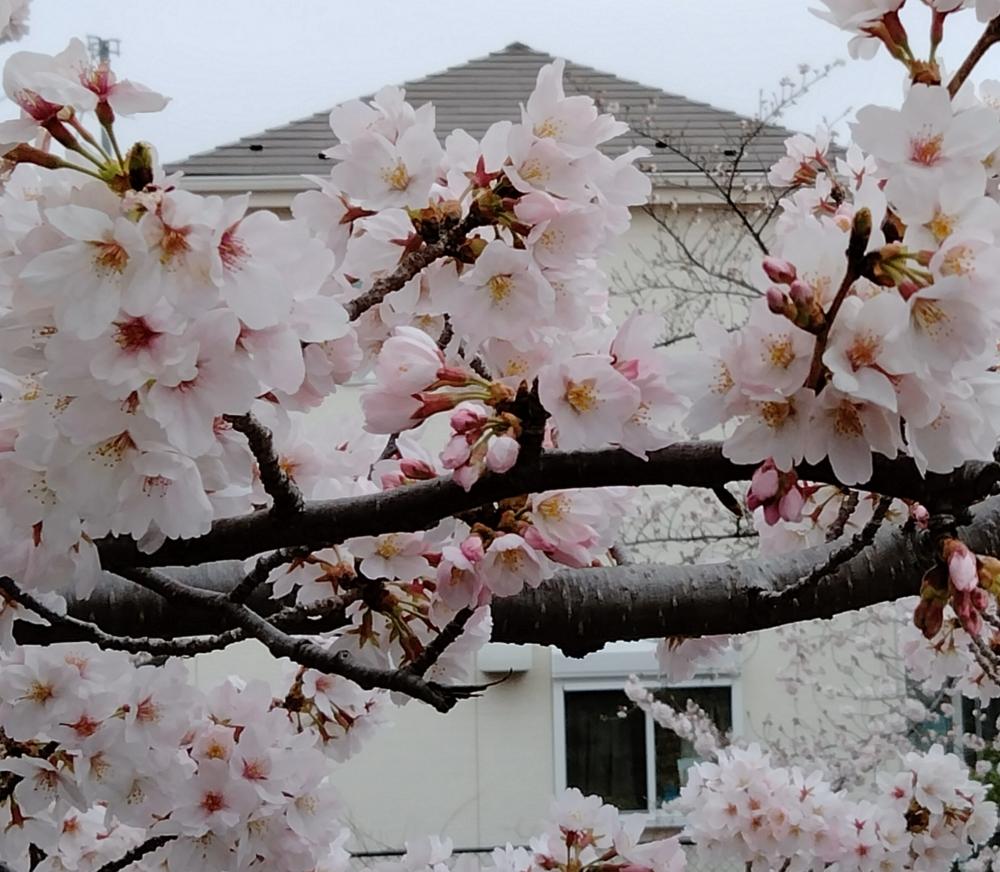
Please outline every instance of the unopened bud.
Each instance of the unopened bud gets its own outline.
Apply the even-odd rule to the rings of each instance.
[[[460,434],[471,432],[478,432],[484,426],[488,419],[487,415],[474,406],[463,404],[451,415],[450,422],[451,427],[454,432]]]
[[[872,218],[871,211],[866,207],[857,210],[853,218],[851,234],[848,251],[849,258],[859,259],[863,256],[868,245],[872,230]]]
[[[791,283],[789,290],[789,295],[793,303],[798,307],[811,305],[814,298],[814,293],[812,288],[807,284],[800,280],[796,280]]]
[[[897,285],[898,291],[904,300],[907,300],[921,289],[917,283],[911,279],[905,279]]]
[[[797,277],[797,272],[795,266],[790,262],[786,260],[769,256],[763,259],[762,266],[769,279],[773,282],[780,284],[791,284]]]
[[[105,128],[109,128],[114,124],[115,118],[115,114],[112,108],[108,102],[102,100],[96,105],[95,113],[99,123]]]
[[[788,306],[788,300],[784,292],[776,286],[771,286],[766,293],[767,304],[770,311],[775,314],[784,315]]]
[[[129,185],[132,190],[141,191],[153,182],[153,148],[149,143],[140,141],[135,143],[129,151],[126,161]]]
[[[400,463],[400,470],[405,477],[411,480],[429,480],[437,477],[436,471],[425,461],[407,458],[403,458]]]
[[[66,166],[65,161],[55,155],[24,143],[20,143],[3,154],[4,159],[11,162],[32,164],[51,169],[56,169]]]
[[[476,563],[484,557],[485,552],[482,540],[479,536],[473,534],[464,539],[459,547],[463,555],[471,562]]]
[[[440,412],[450,410],[456,406],[456,397],[447,394],[428,392],[419,392],[413,395],[422,404],[411,416],[413,420],[422,420]]]
[[[470,383],[470,378],[469,373],[454,367],[443,366],[436,372],[436,380],[443,385],[464,387]]]
[[[43,128],[58,142],[66,148],[72,151],[80,151],[81,147],[79,142],[75,135],[59,119],[53,118],[43,123]]]

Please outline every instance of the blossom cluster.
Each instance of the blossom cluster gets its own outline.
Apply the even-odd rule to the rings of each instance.
[[[46,648],[26,647],[0,660],[0,714],[6,758],[0,761],[0,785],[14,789],[0,791],[0,856],[15,869],[29,868],[29,845],[42,846],[47,855],[39,870],[94,870],[123,856],[127,850],[162,835],[165,843],[145,858],[143,868],[213,872],[254,867],[294,872],[344,868],[338,861],[347,832],[339,821],[339,804],[315,731],[305,726],[310,701],[340,717],[333,720],[341,737],[326,733],[347,754],[378,716],[378,698],[356,709],[347,702],[351,691],[333,688],[333,679],[314,680],[307,672],[284,700],[275,699],[265,682],[230,680],[206,693],[191,685],[185,666],[174,658],[161,667],[135,664],[127,655],[87,645],[58,644]]]
[[[93,542],[108,533],[130,536],[152,551],[166,538],[193,537],[207,532],[215,519],[245,512],[267,501],[256,479],[247,439],[224,418],[255,410],[278,430],[291,431],[290,412],[315,406],[352,368],[356,349],[346,313],[329,281],[334,257],[299,221],[280,221],[272,212],[248,212],[248,196],[225,199],[182,191],[161,174],[144,148],[136,147],[114,168],[80,174],[55,157],[55,169],[19,164],[7,182],[2,201],[0,300],[7,310],[0,320],[5,339],[0,355],[3,509],[0,519],[0,571],[41,592],[73,578],[82,594],[99,582],[100,568]],[[116,81],[105,67],[92,67],[80,42],[75,40],[65,52],[52,58],[25,52],[11,56],[4,81],[8,97],[22,107],[23,117],[0,128],[0,138],[46,132],[65,143],[68,153],[94,158],[77,116],[84,111],[151,111],[166,102],[141,86]]]
[[[596,795],[585,795],[577,788],[569,788],[553,802],[540,834],[531,839],[527,848],[509,845],[495,849],[487,860],[481,861],[470,855],[453,855],[452,840],[433,837],[407,843],[405,854],[398,860],[381,862],[375,865],[376,872],[444,872],[449,869],[465,872],[481,869],[492,872],[566,872],[598,864],[609,872],[624,870],[637,872],[682,872],[686,867],[686,858],[678,837],[639,842],[644,826],[643,816],[624,816]]]
[[[341,731],[340,760],[354,752],[384,703],[377,698],[352,707],[350,689],[336,688],[334,678],[299,669],[284,698],[275,698],[265,682],[231,679],[207,692],[192,688],[182,662],[171,659],[163,668],[136,664],[126,655],[86,645],[59,644],[44,649],[28,648],[0,660],[0,714],[7,757],[0,762],[0,811],[7,819],[0,833],[0,856],[15,869],[29,868],[29,844],[46,846],[42,872],[93,872],[153,838],[161,841],[133,868],[195,872],[253,869],[341,872],[348,864],[341,810],[320,746]],[[493,859],[496,869],[568,869],[600,859],[611,868],[626,867],[634,872],[680,872],[686,861],[677,838],[641,843],[642,822],[576,790],[569,790],[553,805],[552,817],[530,849],[499,848]],[[402,861],[381,864],[383,870],[443,869],[452,843],[433,838],[411,846]],[[326,728],[312,729],[306,723],[315,709],[330,716]]]
[[[969,93],[953,104],[944,86],[913,84],[901,110],[866,106],[854,126],[854,143],[843,156],[830,156],[827,138],[789,140],[789,157],[772,170],[772,182],[799,186],[784,199],[772,256],[764,260],[759,277],[767,297],[753,305],[747,326],[730,335],[706,323],[699,326],[701,368],[692,367],[694,404],[687,423],[698,432],[736,418],[738,423],[724,445],[727,456],[741,463],[772,461],[777,470],[788,471],[797,463],[828,460],[842,484],[862,484],[871,476],[873,452],[889,457],[909,453],[922,471],[947,472],[969,459],[990,459],[1000,428],[995,402],[996,264],[1000,255],[995,234],[1000,208],[991,193],[996,187],[984,166],[1000,144],[1000,118],[993,106]]]
[[[911,752],[902,758],[898,771],[885,770],[877,776],[878,791],[869,799],[856,800],[832,788],[819,772],[805,773],[798,768],[775,767],[756,744],[746,748],[729,748],[718,752],[717,761],[694,764],[679,800],[689,812],[687,831],[709,856],[740,858],[749,868],[802,870],[830,864],[841,870],[913,870],[923,872],[946,868],[994,833],[997,821],[996,804],[985,799],[986,787],[971,778],[959,758],[936,745],[926,753]]]

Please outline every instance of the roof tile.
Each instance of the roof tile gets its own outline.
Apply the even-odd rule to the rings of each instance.
[[[636,145],[650,146],[653,153],[642,165],[654,173],[678,173],[692,170],[685,159],[646,134],[653,132],[664,143],[681,146],[684,152],[700,156],[708,164],[725,161],[740,139],[748,120],[736,114],[568,61],[564,79],[566,92],[589,94],[601,107],[637,128],[602,147],[612,158]],[[520,120],[520,106],[533,89],[539,68],[554,58],[520,43],[512,43],[502,50],[417,80],[404,83],[408,101],[417,106],[429,101],[435,103],[438,133],[442,136],[459,127],[480,138],[492,122],[505,119]],[[320,153],[334,143],[327,110],[195,155],[168,166],[169,171],[181,170],[190,176],[323,174],[331,165]],[[783,140],[791,134],[783,128],[767,125],[754,140],[741,162],[746,171],[764,170],[784,153]]]

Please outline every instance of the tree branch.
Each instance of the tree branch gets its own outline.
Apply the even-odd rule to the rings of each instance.
[[[152,837],[129,851],[117,860],[105,864],[98,868],[96,872],[120,872],[149,854],[178,837],[176,835],[166,834]]]
[[[285,657],[303,666],[349,679],[364,689],[383,689],[396,691],[429,704],[440,711],[447,712],[461,699],[476,695],[481,688],[447,686],[424,680],[421,676],[407,670],[384,670],[370,667],[351,658],[347,651],[329,651],[306,637],[290,637],[246,605],[234,602],[225,594],[185,584],[153,569],[135,567],[119,571],[122,577],[167,599],[212,612],[243,630],[246,636],[258,640],[276,657]]]
[[[934,558],[922,535],[904,527],[885,527],[872,537],[871,545],[816,577],[791,598],[774,594],[798,584],[846,547],[843,540],[771,558],[698,565],[630,565],[562,571],[536,589],[493,602],[493,641],[555,645],[574,657],[600,649],[607,642],[694,635],[740,633],[833,615],[918,593],[921,576]],[[212,624],[201,605],[150,608],[151,595],[126,595],[121,582],[111,595],[70,602],[71,613],[101,617],[104,627],[115,621],[135,631],[153,631],[167,636],[171,627]],[[1000,497],[992,497],[973,510],[971,523],[959,531],[962,539],[976,553],[1000,555]],[[242,576],[240,564],[187,570],[188,581],[222,599]],[[39,627],[18,623],[16,637],[25,644],[41,639]]]
[[[400,289],[422,270],[438,259],[455,254],[471,230],[489,223],[488,219],[473,210],[461,222],[451,229],[446,231],[438,241],[425,244],[417,250],[403,255],[397,267],[392,273],[377,280],[369,290],[347,303],[345,307],[351,320],[356,320],[366,311],[379,303],[389,294]]]
[[[291,516],[301,512],[304,504],[303,497],[298,487],[281,466],[280,459],[274,445],[272,433],[253,415],[249,413],[242,415],[227,415],[226,420],[238,431],[247,437],[250,449],[256,461],[261,480],[265,491],[272,499],[271,512],[277,516]]]
[[[444,653],[448,647],[460,637],[473,613],[472,609],[464,608],[458,612],[407,668],[407,670],[418,676],[423,676],[437,661]]]
[[[132,539],[118,536],[98,543],[103,565],[112,571],[133,566],[188,566],[246,557],[283,548],[325,548],[356,536],[429,529],[441,519],[507,498],[553,489],[589,487],[663,485],[716,488],[729,482],[750,480],[755,466],[732,463],[723,456],[721,442],[681,442],[652,453],[646,462],[620,449],[589,452],[547,452],[501,475],[486,475],[467,492],[451,480],[443,478],[368,495],[308,503],[295,518],[278,518],[265,511],[217,521],[209,533],[194,539],[169,541],[152,554],[141,553]],[[970,505],[983,497],[1000,481],[1000,464],[972,462],[946,475],[930,474],[923,478],[912,460],[903,456],[893,460],[876,455],[871,480],[860,487],[876,493],[910,499],[932,506],[940,498],[958,496]],[[802,480],[825,483],[838,483],[827,461],[817,465],[802,464],[797,469]]]
[[[981,59],[993,45],[1000,41],[1000,19],[996,18],[988,23],[982,34],[948,84],[948,92],[952,98],[956,95]]]

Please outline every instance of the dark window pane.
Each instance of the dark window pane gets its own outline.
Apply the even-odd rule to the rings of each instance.
[[[671,731],[655,726],[657,804],[670,800],[678,796],[681,787],[685,782],[687,769],[698,757],[691,743],[681,739]],[[705,710],[719,729],[725,732],[732,727],[731,687],[726,686],[679,689],[662,689],[655,692],[655,697],[680,711],[685,709],[689,698]]]
[[[1000,700],[996,699],[991,700],[985,706],[977,700],[962,696],[962,722],[963,732],[972,734],[982,739],[988,743],[994,742],[998,735],[997,722],[1000,711]],[[964,755],[968,764],[972,767],[979,758],[995,761],[988,753],[977,753],[973,747],[966,747]],[[941,736],[936,741],[946,743],[945,737]]]
[[[564,693],[565,713],[567,781],[569,787],[577,787],[585,794],[596,794],[623,810],[647,810],[645,735],[645,715],[634,707],[625,718],[620,718],[617,713],[627,701],[620,690],[609,691],[577,691]]]

